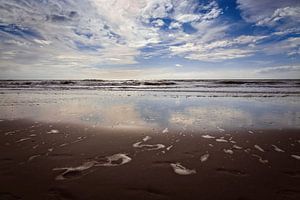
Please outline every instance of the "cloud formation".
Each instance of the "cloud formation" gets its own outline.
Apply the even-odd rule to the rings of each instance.
[[[296,0],[277,1],[265,0],[258,1],[252,0],[237,0],[237,7],[231,8],[240,14],[244,20],[239,22],[229,19],[232,13],[228,13],[227,7],[221,6],[218,1],[174,0],[68,0],[61,1],[51,0],[45,1],[29,0],[0,0],[0,66],[2,73],[1,78],[23,77],[38,77],[45,76],[54,77],[60,75],[79,77],[88,77],[97,73],[100,77],[108,71],[115,69],[117,73],[121,66],[146,66],[150,62],[154,63],[151,68],[160,61],[169,62],[171,66],[184,65],[186,70],[188,65],[179,62],[217,63],[216,67],[222,63],[245,59],[256,59],[257,55],[297,57],[300,53],[300,42],[299,38],[300,30],[300,3]],[[249,27],[250,31],[233,30],[239,23]],[[265,31],[255,32],[255,28],[265,27]],[[129,71],[136,73],[135,69]]]
[[[273,73],[282,73],[291,72],[298,73],[299,76],[300,74],[300,65],[289,65],[285,66],[282,66],[268,67],[257,70],[256,69],[256,73],[264,74]]]

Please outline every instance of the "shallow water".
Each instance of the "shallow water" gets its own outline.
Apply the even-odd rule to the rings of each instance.
[[[93,128],[100,127],[104,127],[114,129],[150,129],[166,134],[170,131],[201,131],[203,134],[210,131],[221,132],[236,130],[246,130],[252,133],[256,129],[269,129],[300,128],[300,97],[294,96],[274,97],[198,97],[183,93],[169,92],[121,91],[77,90],[15,90],[1,89],[0,104],[0,120],[25,119],[46,122],[60,122],[82,124],[87,125]]]

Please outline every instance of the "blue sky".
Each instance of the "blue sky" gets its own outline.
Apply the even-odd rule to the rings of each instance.
[[[197,78],[201,79],[212,78],[300,78],[300,0],[231,0],[205,1],[197,0],[0,0],[0,79],[77,79],[88,78],[111,79],[148,79]]]

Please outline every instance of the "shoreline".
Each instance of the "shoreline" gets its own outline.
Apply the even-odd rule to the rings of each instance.
[[[139,130],[115,130],[91,128],[84,126],[59,123],[44,123],[22,120],[16,121],[1,121],[0,139],[1,143],[1,171],[0,198],[15,199],[19,197],[23,199],[180,199],[188,198],[193,199],[206,199],[298,199],[300,194],[299,186],[300,180],[300,161],[291,155],[300,155],[300,144],[299,129],[265,130],[253,130],[253,133],[240,131],[234,132],[225,131],[200,134],[196,132],[180,134],[169,131],[165,133],[158,133],[152,130],[145,131]],[[108,157],[117,154],[127,155],[131,160],[122,165],[124,157],[108,164]],[[175,172],[174,164],[178,163],[182,168],[181,172],[186,173],[190,170],[195,170],[195,173],[184,175]],[[64,174],[64,181],[55,179],[66,171],[55,168],[81,168]],[[159,143],[165,146],[157,149]],[[13,133],[6,132],[20,130]]]

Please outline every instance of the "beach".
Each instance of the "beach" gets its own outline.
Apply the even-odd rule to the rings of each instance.
[[[298,81],[230,81],[225,82],[175,81],[146,82],[130,81],[119,83],[90,81],[88,84],[84,82],[50,82],[1,82],[0,151],[0,199],[223,199],[300,199],[300,138],[299,134],[300,124],[299,90]]]

